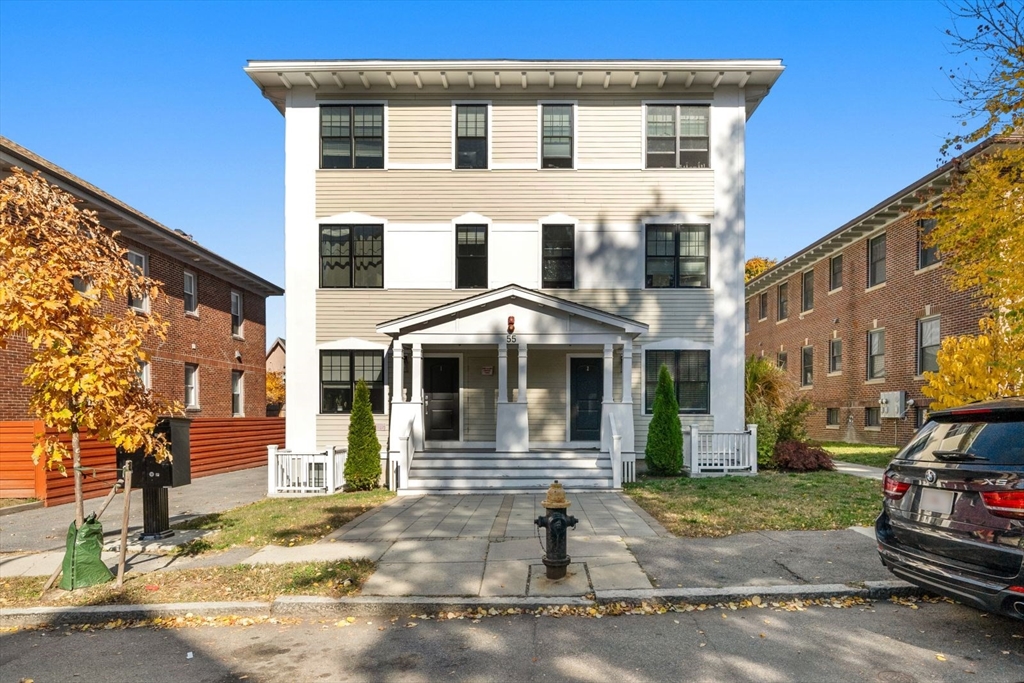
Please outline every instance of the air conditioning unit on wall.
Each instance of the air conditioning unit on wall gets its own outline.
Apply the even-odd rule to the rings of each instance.
[[[891,418],[898,419],[904,417],[906,410],[906,391],[893,391],[891,392],[881,392],[879,401],[881,418]]]

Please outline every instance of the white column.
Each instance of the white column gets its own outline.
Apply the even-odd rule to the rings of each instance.
[[[414,343],[412,346],[412,382],[410,399],[415,402],[422,402],[422,378],[423,374],[422,359],[422,343]]]
[[[607,342],[604,346],[603,375],[603,403],[613,403],[613,345]]]
[[[498,403],[508,403],[508,373],[507,344],[504,340],[498,343]]]
[[[393,380],[394,393],[393,400],[399,402],[405,401],[403,381],[404,383],[404,369],[403,346],[397,338],[393,344]]]
[[[622,391],[621,402],[625,404],[632,404],[632,361],[633,357],[632,340],[627,340],[623,345],[622,370]]]
[[[527,403],[527,359],[528,349],[527,344],[521,342],[518,347],[518,390],[517,403]]]

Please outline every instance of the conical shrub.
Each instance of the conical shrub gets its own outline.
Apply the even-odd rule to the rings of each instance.
[[[662,365],[659,371],[658,380],[653,409],[653,414],[649,427],[645,454],[648,471],[657,476],[670,476],[678,474],[682,467],[683,458],[682,454],[683,440],[678,402],[675,392],[675,387],[667,366]]]
[[[348,451],[344,469],[346,487],[351,490],[368,490],[377,487],[381,475],[380,458],[381,445],[377,437],[375,424],[372,412],[369,390],[364,380],[359,380],[356,386],[348,432]]]

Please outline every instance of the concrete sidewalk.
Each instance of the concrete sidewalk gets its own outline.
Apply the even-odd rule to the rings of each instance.
[[[832,460],[837,471],[859,477],[873,479],[882,481],[885,469],[876,467],[854,463]]]

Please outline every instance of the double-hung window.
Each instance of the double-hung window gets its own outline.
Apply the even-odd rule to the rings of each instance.
[[[244,416],[244,388],[243,371],[233,370],[231,376],[232,416]]]
[[[646,168],[707,168],[709,164],[709,105],[655,105],[647,105],[646,122]]]
[[[826,409],[826,426],[838,426],[840,418],[839,412],[839,408],[831,407]]]
[[[837,373],[842,371],[842,339],[833,339],[829,341],[829,373]]]
[[[185,364],[184,369],[184,389],[185,407],[189,409],[199,409],[199,369],[197,365],[191,364]]]
[[[384,411],[384,380],[383,375],[384,353],[378,351],[322,350],[320,354],[321,390],[321,413],[350,413],[357,383],[361,379],[365,381],[369,389],[372,412],[380,414]]]
[[[569,104],[542,104],[541,109],[542,130],[541,155],[541,168],[573,168],[573,106]]]
[[[927,237],[931,231],[935,228],[936,220],[932,219],[918,221],[918,269],[924,268],[939,262],[940,259],[937,247],[933,246],[927,246]]]
[[[806,312],[814,309],[814,271],[810,270],[803,273],[802,278],[801,312]]]
[[[841,288],[843,284],[843,255],[840,254],[830,259],[830,291]]]
[[[886,281],[886,236],[884,233],[868,241],[868,287],[876,286]]]
[[[383,264],[384,258],[383,225],[322,225],[320,229],[320,287],[325,288],[383,288]]]
[[[886,376],[885,361],[885,329],[869,331],[867,335],[868,358],[867,359],[867,380],[884,378]]]
[[[321,137],[321,169],[384,169],[384,105],[322,105],[320,109]]]
[[[778,287],[777,298],[778,296],[777,307],[778,317],[776,318],[780,321],[788,319],[788,283],[781,283]]]
[[[456,288],[488,288],[488,231],[486,225],[456,225]]]
[[[777,354],[776,363],[779,368],[784,371],[788,370],[788,352],[778,352]]]
[[[710,412],[710,352],[705,350],[671,350],[667,351],[646,351],[645,386],[645,414],[652,414],[660,369],[662,365],[667,367],[672,377],[679,406],[679,412],[687,414],[706,414]]]
[[[802,348],[801,361],[801,386],[813,386],[813,346],[807,346]]]
[[[542,288],[574,288],[575,258],[574,235],[574,225],[542,225]]]
[[[456,106],[456,169],[488,169],[488,105],[460,104]]]
[[[708,288],[709,270],[709,225],[646,225],[646,288]]]
[[[244,327],[243,298],[241,292],[231,291],[230,295],[231,315],[231,331],[233,336],[238,337],[244,336]]]
[[[142,386],[147,390],[151,390],[151,370],[149,362],[138,358],[137,363],[137,375]]]
[[[196,315],[198,311],[197,294],[197,278],[195,274],[189,271],[184,271],[183,282],[183,297],[184,313]]]
[[[865,407],[865,427],[873,428],[874,427],[880,427],[880,407]]]
[[[148,256],[144,254],[132,251],[128,251],[125,256],[136,272],[141,275],[148,276],[149,272],[149,267]],[[133,309],[140,312],[148,312],[149,308],[149,297],[148,292],[143,292],[138,296],[130,292],[128,293],[128,306]]]
[[[937,356],[940,346],[940,317],[933,317],[917,321],[917,332],[918,349],[917,358],[917,375],[926,372],[938,372],[938,363]]]
[[[750,331],[750,311],[751,307],[750,304],[750,300],[746,300],[745,303],[744,313],[745,333],[747,335]]]
[[[759,320],[766,320],[768,316],[768,292],[762,292],[759,296]]]

